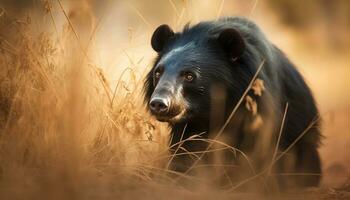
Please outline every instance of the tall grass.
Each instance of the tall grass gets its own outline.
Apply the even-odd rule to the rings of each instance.
[[[102,70],[97,67],[89,57],[89,50],[76,34],[74,28],[68,22],[59,37],[54,37],[45,32],[37,34],[32,25],[29,17],[23,22],[7,17],[6,29],[17,33],[14,37],[7,35],[1,37],[0,102],[1,117],[0,136],[0,193],[2,199],[17,198],[40,198],[45,199],[49,197],[60,199],[70,198],[74,199],[85,196],[85,189],[97,187],[101,183],[111,181],[115,184],[123,183],[122,179],[126,177],[142,180],[149,179],[150,171],[143,168],[160,168],[161,160],[156,158],[166,153],[168,137],[167,127],[162,126],[150,117],[145,111],[140,96],[142,84],[137,84],[133,87],[128,86],[132,84],[121,81],[114,90],[109,85]]]

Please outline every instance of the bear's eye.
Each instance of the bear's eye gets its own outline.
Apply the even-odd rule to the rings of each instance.
[[[156,71],[154,75],[156,79],[159,79],[161,76],[161,72],[160,71]]]
[[[193,81],[194,77],[194,75],[192,73],[188,72],[184,74],[184,77],[186,81],[191,82]]]

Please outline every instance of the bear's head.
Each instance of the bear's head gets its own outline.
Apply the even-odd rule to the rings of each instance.
[[[225,90],[229,90],[227,99],[235,91],[240,93],[240,76],[244,76],[243,70],[239,61],[245,50],[246,46],[244,39],[238,30],[224,27],[214,28],[205,24],[199,24],[193,27],[185,27],[184,31],[180,33],[176,33],[167,25],[160,25],[154,32],[151,41],[152,48],[159,54],[153,67],[147,75],[145,83],[145,100],[151,113],[160,121],[165,121],[172,124],[189,121],[196,118],[207,118],[211,108],[212,100],[216,94],[213,94],[213,86],[218,85]]]

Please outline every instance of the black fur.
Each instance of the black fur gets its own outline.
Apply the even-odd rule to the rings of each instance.
[[[293,143],[313,121],[318,119],[319,115],[312,93],[296,68],[280,50],[267,40],[259,28],[252,22],[244,18],[233,17],[235,18],[225,18],[215,21],[203,22],[191,27],[186,26],[182,32],[173,34],[168,27],[163,28],[166,40],[162,36],[161,45],[157,44],[157,37],[152,38],[152,46],[156,46],[158,56],[155,61],[154,66],[147,76],[144,87],[145,91],[145,102],[148,103],[158,83],[154,79],[154,72],[160,64],[168,70],[161,81],[168,81],[172,78],[178,76],[181,70],[188,69],[193,71],[198,77],[193,83],[181,83],[183,87],[183,97],[189,105],[187,114],[180,120],[170,123],[173,137],[171,144],[178,142],[185,125],[188,124],[183,138],[204,132],[203,137],[208,139],[210,130],[217,130],[221,126],[210,127],[211,105],[211,89],[213,85],[220,85],[226,91],[224,118],[226,119],[242,96],[260,65],[264,60],[264,66],[257,77],[263,81],[266,89],[261,97],[255,95],[250,91],[249,95],[253,97],[258,104],[258,112],[264,121],[263,126],[257,130],[251,130],[247,127],[253,119],[252,115],[245,107],[244,101],[224,132],[227,143],[238,148],[255,159],[257,170],[263,170],[271,160],[272,152],[276,143],[284,112],[287,102],[289,106],[279,148],[279,152],[283,151]],[[321,165],[317,149],[320,143],[321,136],[319,128],[319,122],[315,122],[286,155],[281,158],[274,169],[276,173],[311,173],[315,175],[286,176],[279,180],[282,187],[287,185],[292,179],[295,186],[316,186],[320,183]],[[204,150],[207,146],[199,142],[188,142],[183,145],[188,151]],[[259,153],[260,143],[270,134],[269,143],[267,153]],[[175,160],[175,169],[185,172],[188,167],[183,168],[179,166],[188,164],[185,160]],[[289,156],[296,159],[292,166],[286,167],[284,161]],[[173,49],[185,47],[180,52],[170,53]],[[177,78],[173,83],[175,89],[180,83]],[[228,29],[239,34],[231,37]],[[165,61],[160,62],[164,56],[168,56]],[[226,31],[225,36],[220,34]]]

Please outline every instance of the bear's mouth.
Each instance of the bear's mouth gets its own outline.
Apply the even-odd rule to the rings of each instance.
[[[176,112],[170,112],[164,115],[158,115],[154,114],[154,115],[158,121],[162,122],[175,123],[176,123],[182,120],[182,118],[183,120],[186,113],[186,109],[181,109],[183,110],[179,110]]]

